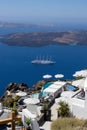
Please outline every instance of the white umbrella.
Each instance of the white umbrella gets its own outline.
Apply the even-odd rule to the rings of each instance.
[[[38,104],[40,102],[39,99],[33,98],[27,98],[26,100],[25,98],[23,102],[26,104]]]
[[[75,74],[72,75],[75,77],[80,77],[78,76],[86,77],[87,75],[87,70],[79,70],[81,71],[76,71]]]
[[[62,74],[57,74],[56,73],[55,78],[63,78],[65,76]]]
[[[43,78],[48,79],[52,77],[52,75],[47,74],[43,76]]]
[[[26,92],[19,91],[19,92],[15,94],[18,96],[26,96],[28,94]]]
[[[84,87],[85,78],[83,78],[81,79],[72,81],[72,85],[78,87],[79,87],[79,89],[85,88]]]

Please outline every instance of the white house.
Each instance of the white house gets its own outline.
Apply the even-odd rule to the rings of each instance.
[[[76,92],[74,93],[70,96],[69,97],[66,93],[67,96],[62,96],[58,99],[55,99],[56,104],[57,103],[61,100],[62,100],[68,103],[70,107],[70,109],[74,116],[81,119],[87,119],[87,77],[86,77],[83,84],[83,88],[82,92],[80,89],[79,93],[78,91],[76,95]]]
[[[32,119],[36,119],[37,117],[41,115],[41,111],[42,107],[37,105],[31,104],[30,104],[26,107],[28,108],[22,109],[22,120],[24,125],[26,122],[27,117],[28,118]]]

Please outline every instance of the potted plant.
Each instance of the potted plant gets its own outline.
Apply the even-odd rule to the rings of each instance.
[[[29,119],[28,117],[26,120],[27,128],[27,130],[31,130],[31,125],[30,127],[31,121],[30,117]]]
[[[16,128],[21,129],[23,128],[23,124],[22,120],[20,120],[16,122]]]
[[[22,120],[20,120],[16,122],[18,126],[23,126],[23,124]]]

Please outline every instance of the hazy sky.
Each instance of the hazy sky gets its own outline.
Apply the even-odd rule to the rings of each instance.
[[[0,0],[0,21],[4,21],[19,22],[39,23],[51,23],[66,22],[75,23],[87,23],[87,0]]]

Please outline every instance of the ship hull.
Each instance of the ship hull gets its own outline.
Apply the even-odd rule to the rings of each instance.
[[[50,64],[55,64],[55,62],[54,61],[46,60],[34,60],[30,62],[33,64],[45,64],[43,65]]]

